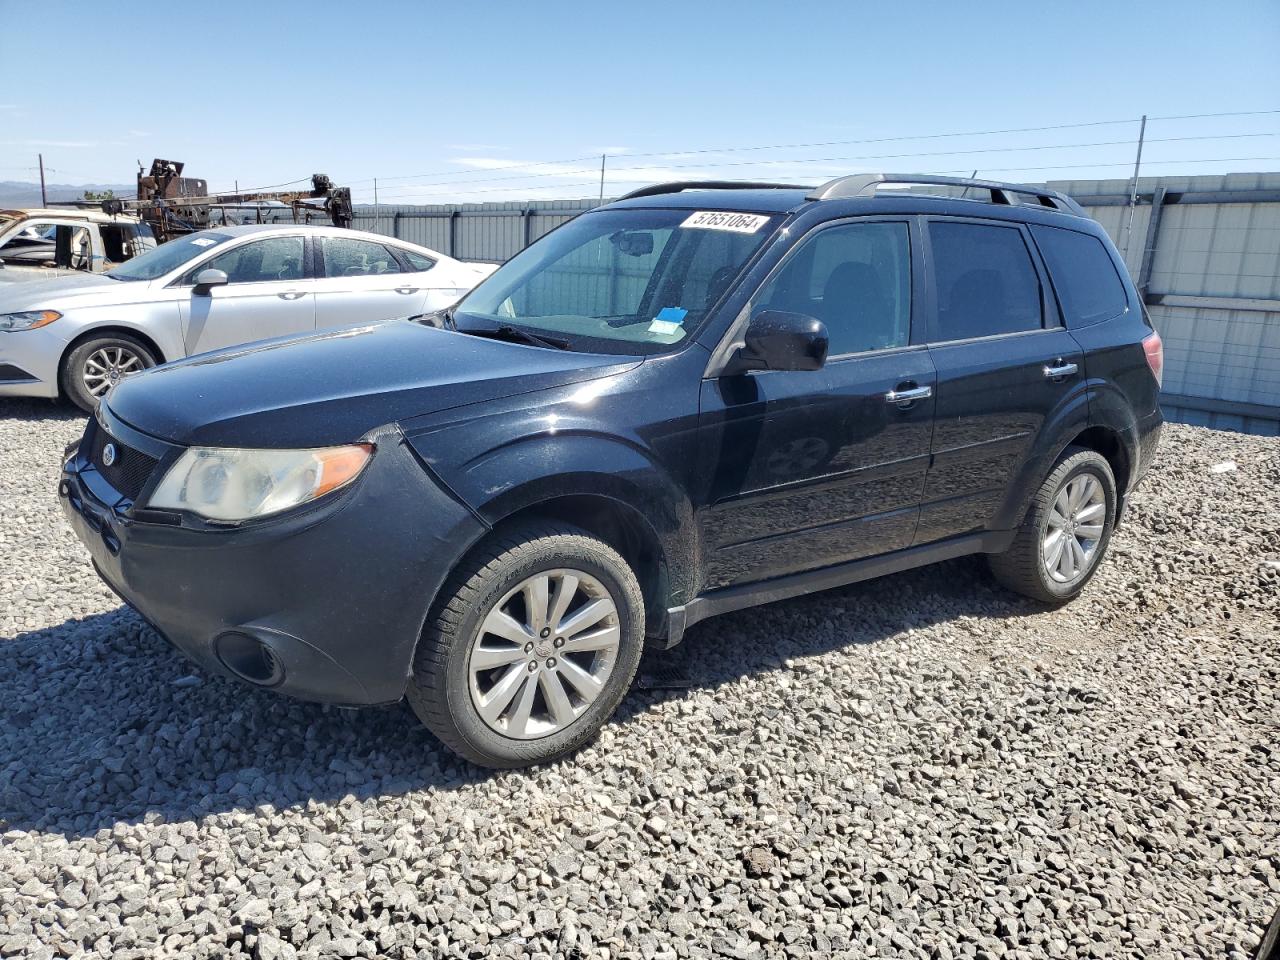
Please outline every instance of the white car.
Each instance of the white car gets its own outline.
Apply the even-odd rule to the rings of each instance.
[[[67,397],[88,411],[122,378],[163,362],[242,343],[346,325],[391,320],[441,309],[450,305],[496,268],[492,264],[466,264],[425,248],[373,234],[332,227],[293,225],[249,225],[213,229],[181,237],[148,251],[100,275],[74,275],[51,280],[0,285],[0,396]]]

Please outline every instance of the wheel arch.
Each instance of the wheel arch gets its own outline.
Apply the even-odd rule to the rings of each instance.
[[[59,357],[58,368],[59,392],[65,395],[64,379],[66,363],[71,353],[86,341],[105,335],[125,335],[139,341],[151,351],[155,357],[157,364],[166,363],[166,358],[163,351],[152,336],[136,328],[116,323],[109,323],[92,327],[81,331],[64,346]]]
[[[645,603],[646,636],[663,638],[667,631],[667,613],[671,587],[671,574],[666,550],[658,533],[638,508],[624,501],[598,493],[579,492],[563,494],[534,502],[513,510],[494,523],[494,531],[530,519],[551,519],[577,526],[615,549],[629,565],[637,577]]]

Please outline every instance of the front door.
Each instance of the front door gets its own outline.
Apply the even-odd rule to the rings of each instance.
[[[291,334],[315,330],[315,308],[313,295],[305,278],[303,236],[271,236],[236,246],[192,269],[178,289],[185,344],[189,355],[229,346]],[[195,293],[192,285],[195,274],[207,269],[220,269],[229,277],[226,285],[213,287],[206,293]]]
[[[1007,496],[1011,480],[1027,458],[1045,417],[1079,388],[1083,377],[1083,352],[1068,331],[1059,325],[1045,276],[1034,257],[1024,229],[1016,224],[990,221],[933,220],[928,224],[935,305],[930,324],[929,350],[938,373],[936,414],[932,453],[916,543],[925,543],[985,529]]]
[[[803,240],[753,300],[751,312],[770,309],[804,313],[824,320],[830,339],[829,360],[816,372],[766,371],[709,380],[703,383],[701,413],[711,482],[708,501],[700,516],[708,590],[785,575],[904,548],[912,543],[928,460],[933,416],[934,369],[927,348],[912,344],[913,262],[911,224],[905,220],[856,220],[825,225]]]

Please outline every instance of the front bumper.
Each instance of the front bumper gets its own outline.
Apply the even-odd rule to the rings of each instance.
[[[393,428],[373,438],[378,447],[366,471],[352,487],[309,507],[274,518],[230,528],[216,528],[193,519],[140,510],[113,490],[89,457],[93,431],[105,428],[91,421],[85,440],[64,465],[58,492],[64,511],[103,580],[183,653],[212,672],[247,679],[228,665],[229,634],[240,644],[246,636],[268,650],[279,672],[254,681],[302,699],[346,705],[385,703],[401,699],[429,605],[455,561],[484,530],[482,523],[428,474]],[[133,447],[149,441],[105,413],[110,436]],[[181,448],[162,453],[151,438],[149,450],[161,461],[144,491],[154,485]]]
[[[0,397],[12,396],[56,398],[58,394],[58,368],[65,342],[49,328],[57,326],[56,322],[34,330],[0,332]]]

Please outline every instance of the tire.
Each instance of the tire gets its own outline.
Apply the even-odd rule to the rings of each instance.
[[[1033,498],[1023,522],[1006,552],[988,555],[988,564],[995,578],[1008,589],[1046,603],[1061,604],[1070,601],[1085,588],[1104,558],[1114,528],[1118,499],[1114,476],[1108,461],[1095,451],[1071,446],[1065,450]],[[1071,498],[1077,490],[1088,493],[1073,509]],[[1100,523],[1095,523],[1099,503],[1105,509]],[[1051,542],[1049,537],[1056,529],[1060,535]],[[1063,527],[1059,518],[1064,516],[1069,525]],[[1075,575],[1068,575],[1072,564],[1076,567]],[[1079,551],[1069,546],[1074,539]],[[1054,553],[1059,544],[1062,552]]]
[[[481,767],[513,768],[550,762],[577,751],[596,734],[629,689],[643,652],[644,606],[640,587],[632,570],[615,550],[577,527],[554,521],[533,521],[498,530],[471,552],[451,574],[430,612],[416,652],[406,695],[417,717],[451,750]],[[557,616],[560,593],[569,594]]]
[[[74,347],[64,358],[60,372],[60,382],[63,393],[82,410],[91,413],[101,398],[107,395],[119,380],[156,365],[157,359],[152,350],[138,339],[127,334],[110,333],[89,337]],[[95,394],[85,378],[102,383],[101,393]]]

